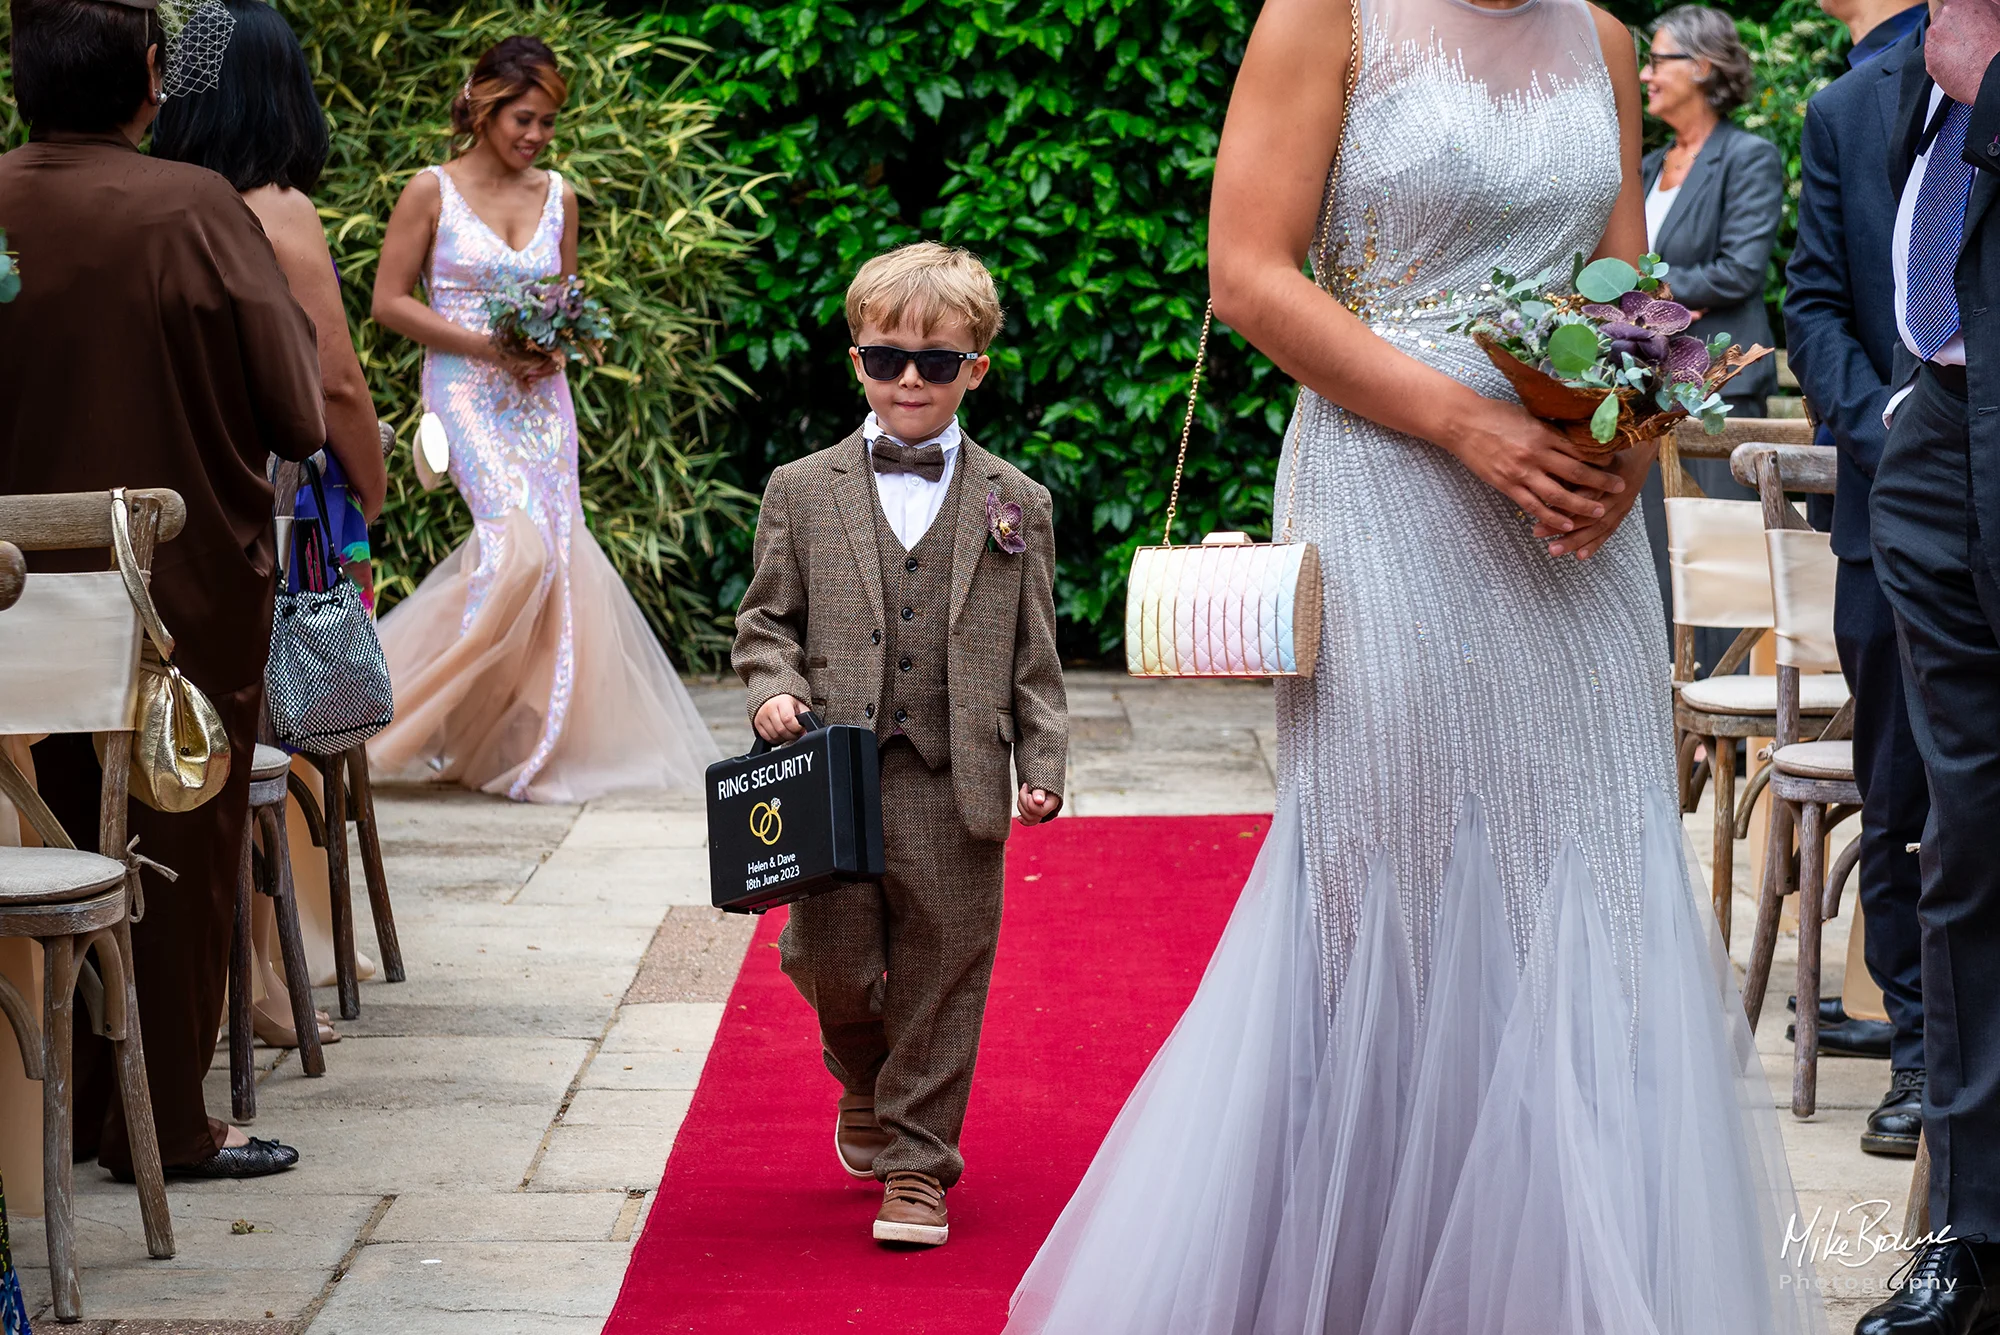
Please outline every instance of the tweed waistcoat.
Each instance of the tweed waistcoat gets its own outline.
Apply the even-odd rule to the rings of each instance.
[[[941,511],[914,548],[906,550],[888,522],[878,495],[873,507],[884,597],[885,654],[881,708],[874,721],[879,739],[907,735],[928,767],[936,771],[950,763],[950,734],[947,653],[949,627],[953,524],[947,520],[958,512],[965,468],[955,467]]]

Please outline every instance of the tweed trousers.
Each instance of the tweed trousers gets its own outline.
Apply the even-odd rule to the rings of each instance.
[[[906,737],[885,744],[880,757],[886,873],[883,884],[850,886],[794,904],[780,942],[782,967],[819,1016],[825,1065],[848,1092],[875,1096],[877,1120],[893,1140],[874,1161],[878,1178],[894,1171],[926,1172],[950,1188],[964,1170],[958,1144],[967,1106],[1001,920],[1005,845],[969,835],[958,809],[950,767],[930,770]]]

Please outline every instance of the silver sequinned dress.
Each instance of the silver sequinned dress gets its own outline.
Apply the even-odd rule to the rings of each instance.
[[[1692,885],[1672,789],[1668,647],[1643,524],[1636,513],[1590,562],[1552,558],[1513,505],[1444,453],[1303,391],[1285,442],[1280,498],[1296,468],[1295,537],[1318,545],[1326,585],[1321,654],[1314,679],[1280,683],[1280,806],[1261,856],[1194,1001],[1145,1075],[1015,1296],[1009,1331],[1093,1335],[1786,1335],[1825,1327],[1809,1267],[1784,1238],[1796,1208],[1773,1111],[1725,955]],[[1536,0],[1499,12],[1452,0],[1386,0],[1365,6],[1363,70],[1348,114],[1330,248],[1341,298],[1389,344],[1496,398],[1512,394],[1470,341],[1453,332],[1496,267],[1527,276],[1596,250],[1620,186],[1615,102],[1589,11],[1579,0]]]
[[[422,398],[446,427],[453,484],[471,512],[474,532],[383,619],[380,633],[396,692],[396,721],[368,744],[371,765],[384,778],[449,781],[520,800],[579,803],[618,789],[693,787],[719,752],[643,614],[587,528],[579,492],[577,415],[565,373],[523,386],[495,362],[430,350],[425,357]],[[520,284],[560,273],[566,214],[562,179],[552,171],[535,233],[518,251],[477,215],[443,167],[433,167],[441,194],[440,217],[424,284],[429,303],[444,318],[484,335],[490,328],[486,302]]]

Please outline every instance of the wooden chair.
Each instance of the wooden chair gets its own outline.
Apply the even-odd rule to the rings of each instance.
[[[61,1323],[79,1320],[82,1306],[74,1244],[72,1050],[75,996],[82,990],[92,1030],[112,1040],[149,1255],[170,1258],[175,1247],[150,1101],[133,973],[130,923],[144,914],[139,854],[128,845],[128,778],[140,648],[140,625],[118,572],[30,575],[16,605],[0,616],[0,734],[94,733],[104,759],[98,846],[122,857],[80,852],[19,769],[0,751],[0,787],[41,837],[42,848],[0,847],[0,936],[32,939],[42,946],[45,984],[39,1025],[26,999],[0,976],[0,1007],[16,1032],[27,1076],[42,1082],[47,1241],[55,1314]],[[29,551],[111,547],[111,497],[101,493],[0,497],[0,538]],[[172,490],[129,491],[131,541],[141,570],[150,568],[155,544],[177,535],[185,521],[185,505]]]
[[[262,743],[255,748],[249,797],[251,820],[245,831],[243,855],[237,893],[229,979],[231,1076],[233,1113],[240,1122],[255,1119],[257,1106],[254,1061],[254,1021],[252,1013],[252,894],[261,892],[272,899],[301,1066],[308,1077],[324,1076],[325,1064],[296,904],[285,821],[291,755]],[[264,854],[258,858],[253,849],[252,826],[263,834]]]
[[[1757,502],[1708,499],[1680,464],[1684,458],[1726,458],[1745,441],[1810,444],[1811,425],[1795,419],[1730,419],[1720,435],[1710,436],[1697,425],[1687,423],[1662,442],[1661,462],[1673,573],[1673,697],[1678,789],[1684,811],[1694,812],[1711,780],[1715,789],[1711,892],[1713,910],[1726,943],[1732,930],[1734,843],[1747,837],[1752,812],[1770,776],[1768,763],[1757,768],[1738,794],[1736,742],[1776,735],[1777,676],[1738,672],[1771,625],[1768,566],[1764,555],[1763,521]],[[1831,718],[1847,700],[1846,682],[1837,676],[1809,681],[1800,705],[1808,717]],[[1722,659],[1707,670],[1695,660],[1695,631],[1702,626],[1741,628]]]
[[[1764,880],[1745,991],[1746,1010],[1755,1028],[1774,953],[1783,897],[1795,888],[1800,890],[1793,1107],[1796,1116],[1809,1117],[1815,1111],[1822,924],[1837,911],[1840,890],[1854,862],[1844,858],[1828,876],[1824,856],[1830,828],[1861,811],[1861,798],[1854,779],[1850,705],[1824,725],[1808,727],[1800,706],[1802,674],[1839,669],[1833,634],[1834,587],[1837,570],[1828,535],[1811,530],[1785,493],[1832,494],[1837,460],[1831,448],[1747,444],[1734,459],[1737,475],[1755,479],[1766,523],[1772,572],[1779,673],[1778,726],[1772,751],[1772,806]]]

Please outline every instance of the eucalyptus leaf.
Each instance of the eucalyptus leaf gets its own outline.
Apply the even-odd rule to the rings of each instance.
[[[1548,315],[1552,309],[1546,302],[1535,300],[1523,301],[1519,308],[1522,319],[1531,324],[1537,323]]]
[[[4,275],[0,275],[0,303],[7,303],[13,301],[19,294],[22,285],[19,273],[10,268]]]
[[[1615,393],[1607,395],[1592,415],[1590,425],[1592,437],[1600,443],[1608,443],[1616,437],[1621,410],[1621,402]]]
[[[1550,336],[1547,347],[1549,360],[1559,376],[1579,376],[1594,365],[1598,358],[1599,338],[1595,330],[1582,322],[1559,326]]]
[[[1603,258],[1586,266],[1577,274],[1576,291],[1590,302],[1613,304],[1627,292],[1634,290],[1640,274],[1630,263],[1614,258]]]

